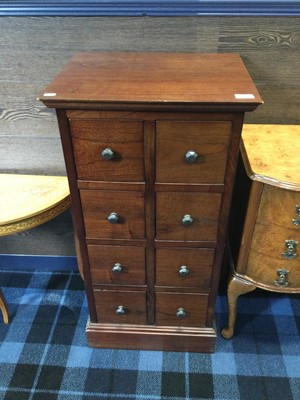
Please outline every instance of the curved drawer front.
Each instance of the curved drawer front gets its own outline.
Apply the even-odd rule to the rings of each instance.
[[[259,286],[265,287],[271,290],[276,290],[280,291],[289,290],[293,291],[293,289],[298,292],[300,291],[300,266],[299,259],[296,261],[288,262],[280,260],[275,260],[272,258],[262,254],[256,253],[250,253],[247,271],[246,275]],[[262,267],[257,268],[258,265]]]
[[[99,322],[106,323],[121,324],[146,324],[147,320],[146,313],[146,292],[122,291],[110,291],[94,290],[94,292],[96,307]]]
[[[300,227],[297,223],[297,215],[296,208],[300,201],[300,193],[267,185],[264,185],[260,206],[253,235],[248,261],[247,270],[247,275],[257,282],[268,286],[272,289],[277,288],[300,288]]]
[[[90,190],[81,190],[80,193],[83,211],[86,234],[86,237],[97,238],[126,239],[145,239],[144,214],[144,193],[135,191],[129,192]]]
[[[186,326],[205,326],[206,321],[206,317],[208,297],[207,295],[175,293],[166,293],[162,292],[156,294],[156,325]]]
[[[145,284],[145,248],[137,246],[115,246],[93,245],[87,245],[88,249],[90,268],[92,279],[94,285],[101,284],[113,284],[136,285],[141,285]]]
[[[255,281],[271,288],[300,288],[300,232],[298,233],[293,229],[289,229],[274,225],[264,225],[257,223],[255,228],[252,242],[247,265],[247,270],[246,274]],[[280,270],[287,271],[286,277],[282,283],[280,283]],[[288,243],[292,243],[291,247]]]
[[[158,248],[156,251],[156,285],[169,287],[172,286],[190,288],[196,288],[202,291],[208,292],[210,287],[212,268],[214,257],[214,249],[180,249]]]
[[[218,221],[221,202],[221,194],[217,193],[187,193],[162,192],[157,193],[156,210],[156,239],[161,240],[200,241],[217,241]]]
[[[268,185],[264,185],[257,221],[265,225],[273,224],[276,225],[283,226],[289,229],[294,229],[295,231],[300,233],[300,191],[293,191]]]
[[[84,179],[104,181],[112,181],[135,182],[144,181],[144,166],[143,155],[144,151],[143,134],[143,123],[134,121],[119,121],[91,119],[71,119],[70,123],[72,140],[77,173],[78,179]]]
[[[166,183],[191,183],[222,184],[224,180],[231,129],[231,122],[225,121],[158,121],[156,124],[156,178],[157,182]]]

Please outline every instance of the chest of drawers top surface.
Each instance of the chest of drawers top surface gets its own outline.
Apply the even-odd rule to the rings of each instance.
[[[79,102],[108,104],[112,102],[148,104],[158,104],[162,106],[167,103],[180,104],[190,103],[201,104],[218,104],[236,106],[242,105],[243,110],[253,110],[262,101],[239,55],[235,54],[168,53],[150,52],[146,53],[132,52],[103,52],[99,53],[78,53],[39,97],[48,107],[56,107],[60,102],[68,103],[68,108]]]

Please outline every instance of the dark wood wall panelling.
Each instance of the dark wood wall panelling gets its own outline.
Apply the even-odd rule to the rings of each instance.
[[[265,102],[255,113],[246,115],[246,123],[300,124],[300,20],[296,17],[130,17],[116,18],[106,17],[3,17],[0,20],[0,158],[0,172],[64,175],[65,170],[56,120],[54,112],[45,108],[36,98],[37,94],[50,82],[68,60],[78,51],[152,51],[205,52],[235,52],[240,53]],[[48,223],[25,233],[0,238],[0,253],[75,255],[70,214],[68,212]]]

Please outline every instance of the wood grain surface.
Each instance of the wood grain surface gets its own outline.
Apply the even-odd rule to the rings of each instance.
[[[205,293],[209,291],[214,253],[214,249],[203,249],[205,248],[189,249],[184,248],[182,249],[158,248],[156,251],[156,285],[168,287],[173,286],[188,288],[193,288],[199,291],[200,290]],[[182,266],[186,267],[188,272],[187,275],[180,275],[179,271]]]
[[[143,291],[120,291],[94,290],[95,299],[98,318],[102,323],[125,324],[146,324],[147,320],[146,305],[146,293]],[[117,314],[116,311],[121,305],[124,309],[124,314]]]
[[[158,121],[156,125],[156,176],[157,182],[165,182],[194,183],[223,184],[231,129],[231,122],[227,121],[192,121],[188,122],[184,121]],[[192,163],[185,160],[186,151],[194,151],[197,155],[197,159]]]
[[[66,177],[48,176],[0,174],[0,224],[1,226],[19,221],[39,215],[65,200],[69,195],[69,189],[68,182]]]
[[[81,190],[80,193],[85,223],[86,238],[119,239],[139,239],[143,240],[145,236],[144,209],[144,192],[118,191],[108,191],[86,190]],[[117,213],[118,217],[117,223],[109,223],[108,216],[112,213]]]
[[[52,110],[48,110],[35,98],[75,53],[81,51],[121,51],[212,52],[229,52],[240,53],[264,101],[264,105],[253,113],[248,113],[245,121],[249,123],[300,124],[300,90],[300,30],[298,18],[272,17],[182,17],[155,18],[65,17],[44,18],[40,17],[3,17],[0,24],[0,171],[4,172],[61,175],[65,174],[65,170],[55,114]],[[42,254],[53,250],[53,254],[68,253],[74,248],[70,241],[72,224],[57,216],[54,223],[48,223],[44,227],[38,227],[25,234],[12,238],[12,245],[7,247],[7,238],[2,239],[5,243],[0,250],[5,248],[7,252],[31,252],[35,249]],[[57,228],[60,232],[62,241],[52,241],[58,235]]]
[[[246,276],[250,276],[253,281],[274,288],[274,281],[278,278],[277,273],[277,269],[284,269],[289,271],[289,289],[299,289],[300,280],[299,263],[298,255],[291,259],[287,259],[281,254],[287,251],[286,240],[292,240],[299,243],[299,227],[293,224],[293,220],[297,215],[295,211],[295,207],[298,203],[300,198],[299,191],[288,190],[265,184],[264,187],[259,208],[248,259]],[[299,251],[296,245],[294,252],[296,255]]]
[[[300,160],[300,125],[275,125],[245,124],[243,127],[243,142],[244,150],[242,151],[245,162],[252,179],[265,183],[276,186],[293,188],[300,191],[300,172],[299,168]]]
[[[238,54],[221,54],[177,52],[110,52],[80,52],[75,55],[51,83],[40,93],[39,98],[46,105],[53,108],[66,107],[66,102],[70,108],[84,108],[88,102],[89,107],[100,108],[112,106],[117,109],[116,102],[123,106],[134,103],[139,111],[142,106],[150,109],[154,104],[161,109],[167,102],[170,107],[188,103],[192,105],[208,105],[219,106],[223,108],[227,105],[241,106],[244,112],[247,105],[249,110],[253,110],[262,102],[259,94]]]
[[[143,123],[139,121],[128,122],[107,120],[87,120],[83,119],[70,121],[71,128],[72,142],[74,150],[77,174],[79,179],[84,179],[104,181],[122,181],[129,182],[144,181],[144,158],[143,149],[144,145],[143,128]],[[104,159],[101,153],[109,148],[113,155],[111,159]]]
[[[207,295],[174,293],[161,292],[156,294],[156,322],[157,326],[165,325],[166,326],[205,326],[206,312],[208,297]],[[177,315],[178,309],[184,309],[185,317],[178,317]]]
[[[88,245],[88,251],[91,273],[94,284],[101,285],[99,284],[107,285],[111,284],[136,285],[141,285],[145,284],[145,248],[141,246],[118,246]],[[115,264],[119,264],[120,268],[120,272],[114,272],[113,268]]]
[[[218,221],[220,211],[221,199],[221,194],[217,193],[182,193],[162,192],[157,194],[156,199],[156,236],[157,240],[201,241],[205,240],[213,242],[217,241]],[[192,224],[187,226],[183,225],[182,220],[185,215],[190,215],[193,220]]]

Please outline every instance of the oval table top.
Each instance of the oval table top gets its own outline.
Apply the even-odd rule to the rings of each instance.
[[[66,176],[50,176],[30,175],[8,174],[0,174],[0,236],[6,235],[34,227],[47,221],[59,214],[70,206],[70,199],[68,182]]]

